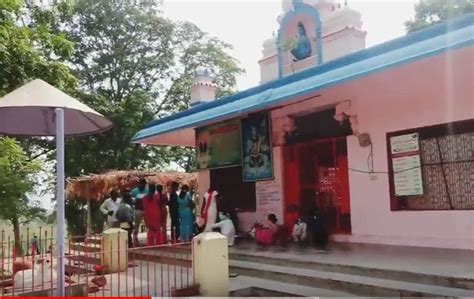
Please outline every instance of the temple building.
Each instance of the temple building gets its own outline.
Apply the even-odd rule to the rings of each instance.
[[[324,215],[334,241],[464,249],[474,249],[474,14],[469,15],[416,32],[367,49],[361,14],[344,4],[329,0],[284,0],[277,34],[264,42],[260,61],[261,81],[259,86],[216,100],[212,72],[205,69],[198,69],[191,91],[191,109],[152,122],[135,135],[133,143],[196,147],[199,193],[203,195],[211,185],[221,193],[226,205],[237,210],[240,231],[247,231],[256,220],[269,213],[275,213],[281,224],[290,222],[290,214],[297,210],[302,216],[315,207]]]

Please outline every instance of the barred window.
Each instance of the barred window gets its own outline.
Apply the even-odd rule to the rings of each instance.
[[[391,210],[474,210],[474,119],[461,122],[391,133],[387,134],[389,161],[391,204]],[[421,171],[423,186],[423,194],[418,195],[396,196],[395,178],[396,174],[393,167],[392,154],[390,147],[390,138],[412,133],[417,133],[419,137],[419,152],[421,163]]]

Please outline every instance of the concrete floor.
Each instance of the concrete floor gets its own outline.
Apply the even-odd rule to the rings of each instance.
[[[115,296],[128,297],[143,296],[170,297],[172,289],[186,287],[193,284],[192,270],[188,268],[165,265],[151,262],[147,263],[137,261],[135,267],[129,267],[126,272],[114,273],[106,275],[107,283],[105,287],[100,289],[98,293],[89,294],[89,296],[108,297],[117,297]]]

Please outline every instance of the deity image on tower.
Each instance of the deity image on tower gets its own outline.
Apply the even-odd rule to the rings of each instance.
[[[311,43],[309,38],[307,37],[305,28],[301,22],[299,22],[297,26],[298,35],[297,40],[296,46],[291,50],[291,54],[295,57],[294,61],[296,61],[301,60],[307,58],[311,55]]]

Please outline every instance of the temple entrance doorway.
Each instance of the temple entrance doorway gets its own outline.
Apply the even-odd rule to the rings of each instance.
[[[290,222],[294,221],[294,211],[298,211],[301,217],[308,218],[316,208],[323,218],[327,228],[331,234],[351,234],[351,215],[348,167],[347,144],[346,136],[352,135],[350,126],[336,122],[333,117],[333,110],[319,112],[302,119],[296,119],[296,124],[301,128],[295,132],[294,138],[283,147],[284,162],[285,223],[292,225]],[[312,126],[307,125],[308,120],[312,120]]]

